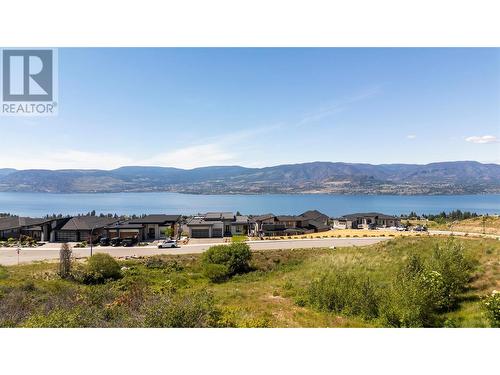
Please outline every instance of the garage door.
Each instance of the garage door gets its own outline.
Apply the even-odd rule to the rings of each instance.
[[[191,233],[191,237],[194,238],[208,238],[209,236],[209,229],[192,229]]]
[[[56,232],[56,241],[61,242],[77,242],[78,240],[77,232],[75,231],[60,231]]]

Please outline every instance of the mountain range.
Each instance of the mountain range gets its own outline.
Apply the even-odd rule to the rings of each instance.
[[[275,193],[320,193],[343,194],[392,194],[405,195],[428,194],[473,194],[500,193],[500,164],[484,164],[473,161],[458,161],[456,162],[440,162],[423,165],[411,164],[388,164],[378,165],[336,162],[317,162],[283,165],[261,168],[247,168],[239,166],[218,166],[197,168],[188,170],[168,167],[127,166],[111,170],[46,170],[34,169],[28,170],[0,169],[0,191],[69,193],[120,192],[140,192],[163,191],[202,194],[252,194]]]

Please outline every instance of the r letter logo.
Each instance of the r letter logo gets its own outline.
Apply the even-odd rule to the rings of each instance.
[[[56,79],[56,55],[54,49],[32,49],[28,50],[20,49],[3,49],[1,59],[2,91],[1,114],[8,115],[20,115],[43,116],[56,114],[57,104],[56,99],[56,87],[57,83]]]

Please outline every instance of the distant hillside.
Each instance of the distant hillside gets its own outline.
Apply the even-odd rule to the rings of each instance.
[[[8,168],[0,168],[0,177],[2,177],[14,172],[16,172],[16,169]]]
[[[427,165],[397,164],[376,165],[366,164],[321,162],[285,165],[262,168],[248,168],[237,166],[219,166],[199,168],[188,170],[173,168],[130,166],[108,171],[100,170],[27,170],[0,169],[0,191],[48,192],[61,193],[92,192],[114,192],[165,191],[204,194],[311,193],[360,194],[396,194],[403,195],[426,194],[469,194],[500,193],[500,164],[483,164],[471,161],[432,163]]]

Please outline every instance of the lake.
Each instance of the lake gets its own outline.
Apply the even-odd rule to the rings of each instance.
[[[210,211],[239,211],[244,214],[260,214],[264,213],[285,214],[299,214],[310,209],[317,209],[333,217],[356,212],[367,212],[374,211],[397,215],[414,211],[418,214],[448,212],[456,209],[487,214],[500,214],[500,195],[468,195],[422,196],[362,195],[330,195],[326,194],[304,195],[277,194],[271,195],[195,195],[163,192],[147,193],[115,193],[67,194],[0,192],[0,211],[19,215],[36,217],[54,213],[71,215],[88,212],[94,210],[98,213],[134,214],[163,213],[190,215]]]

